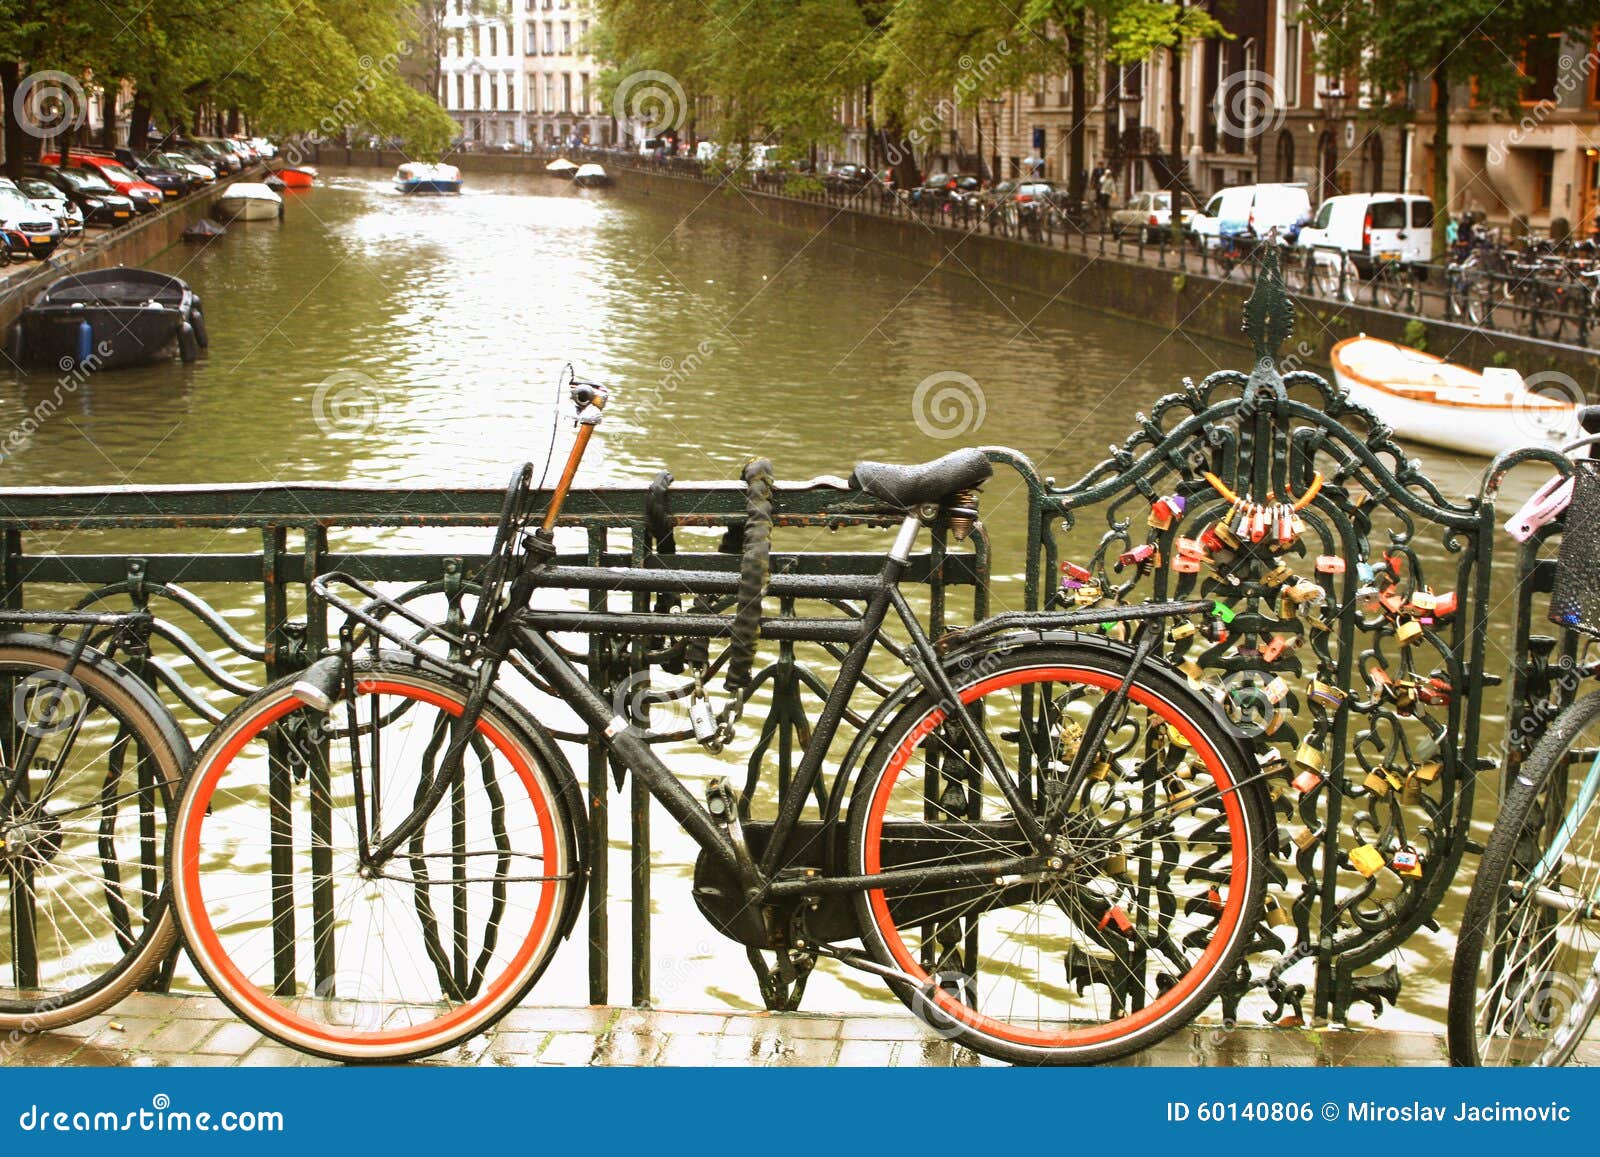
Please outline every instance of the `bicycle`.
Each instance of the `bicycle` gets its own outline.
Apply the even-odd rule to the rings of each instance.
[[[512,477],[473,613],[457,624],[433,622],[349,575],[322,575],[312,589],[345,617],[337,651],[244,703],[206,741],[174,814],[169,847],[175,908],[191,960],[219,997],[266,1036],[341,1061],[393,1061],[437,1053],[486,1029],[530,992],[579,915],[588,872],[583,793],[548,727],[502,685],[512,671],[573,712],[701,847],[692,895],[713,927],[751,952],[775,953],[777,990],[797,996],[819,958],[871,973],[938,1033],[988,1056],[1017,1063],[1090,1063],[1135,1052],[1186,1024],[1236,972],[1262,909],[1273,829],[1262,777],[1241,733],[1155,653],[1169,619],[1209,612],[1210,601],[999,615],[932,641],[899,587],[919,534],[931,524],[962,540],[978,518],[978,489],[993,471],[981,451],[959,451],[918,467],[858,463],[852,484],[901,520],[875,575],[770,575],[771,467],[751,469],[740,572],[557,566],[553,532],[607,391],[575,382],[580,433],[541,517],[534,510],[531,464]],[[762,818],[719,776],[697,798],[649,746],[649,734],[582,674],[554,636],[577,629],[645,639],[727,640],[727,706],[715,707],[696,673],[688,720],[705,748],[718,752],[734,735],[757,636],[837,644],[838,671],[774,818]],[[543,586],[733,598],[730,614],[538,610],[529,600]],[[896,656],[911,674],[866,723],[830,783],[823,766],[871,654]],[[864,604],[860,617],[760,619],[765,596]],[[1119,622],[1134,632],[1127,644],[1071,630]],[[891,645],[881,630],[893,614],[905,639]],[[299,731],[297,754],[285,754],[285,728]]]
[[[1600,690],[1576,698],[1555,717],[1513,777],[1486,846],[1467,901],[1452,974],[1448,1008],[1449,1050],[1454,1064],[1555,1066],[1570,1060],[1585,1037],[1600,1002],[1600,940],[1593,923],[1600,914],[1600,746]],[[1600,633],[1595,566],[1600,560],[1600,460],[1575,459],[1551,609],[1551,620],[1592,637]],[[1568,483],[1544,488],[1508,526],[1521,539],[1558,513]],[[1562,672],[1569,689],[1600,674],[1600,662],[1590,661]],[[1591,437],[1566,448],[1567,452],[1598,440]],[[1517,525],[1530,508],[1538,508],[1532,520]]]
[[[106,1010],[175,959],[176,935],[161,872],[168,811],[191,756],[187,740],[155,692],[112,656],[119,647],[141,651],[151,620],[149,614],[2,611],[0,642],[0,938],[0,976],[0,1032],[32,1032],[62,1027]],[[68,626],[82,628],[75,641],[60,635]],[[51,635],[17,628],[53,628]]]

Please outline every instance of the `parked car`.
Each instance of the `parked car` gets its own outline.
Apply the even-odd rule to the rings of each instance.
[[[58,154],[41,155],[40,163],[68,169],[90,170],[118,193],[130,200],[137,212],[149,212],[159,208],[165,196],[161,190],[130,171],[112,158],[101,154],[69,154],[64,167]]]
[[[190,173],[202,186],[214,182],[217,176],[216,170],[208,164],[202,162],[193,155],[176,151],[157,151],[149,154],[154,159]]]
[[[39,178],[24,177],[14,183],[16,188],[55,219],[60,227],[64,241],[83,234],[85,225],[83,212],[58,188]],[[0,187],[13,183],[5,179],[0,179]]]
[[[48,259],[62,241],[61,229],[55,218],[26,196],[8,179],[0,188],[0,228],[21,234],[26,238],[31,255],[41,260]]]
[[[1275,229],[1284,240],[1292,242],[1299,228],[1311,218],[1309,195],[1304,184],[1269,183],[1228,187],[1213,196],[1202,210],[1190,219],[1189,234],[1199,246],[1209,249],[1217,247],[1224,236],[1235,236],[1248,233],[1262,238]]]
[[[176,146],[181,151],[194,155],[216,170],[218,177],[238,172],[243,168],[242,163],[236,155],[204,139],[186,139]]]
[[[698,142],[694,156],[695,160],[703,164],[714,162],[720,157],[721,147],[715,141],[703,141]]]
[[[270,158],[276,154],[276,147],[271,141],[264,137],[249,138],[248,142],[256,151],[259,158]]]
[[[875,179],[872,171],[867,167],[850,163],[833,165],[823,176],[824,184],[831,190],[849,193],[860,191]]]
[[[136,153],[128,147],[118,147],[111,152],[114,158],[126,168],[160,188],[169,199],[185,195],[200,187],[205,182],[186,168],[179,168],[158,155],[150,153]]]
[[[1152,244],[1171,229],[1171,211],[1174,193],[1166,190],[1154,190],[1135,193],[1124,206],[1111,214],[1110,224],[1113,234],[1120,237],[1129,232],[1136,232],[1141,244]],[[1194,201],[1187,193],[1177,191],[1181,226],[1186,232],[1197,211]]]
[[[136,212],[130,199],[118,193],[93,171],[75,168],[63,169],[41,163],[26,163],[24,167],[24,175],[43,179],[61,190],[71,201],[82,209],[87,225],[112,226],[127,222]]]
[[[1324,200],[1311,222],[1299,232],[1297,248],[1319,254],[1318,261],[1335,264],[1340,256],[1348,258],[1362,277],[1370,277],[1374,266],[1385,259],[1410,264],[1427,264],[1433,257],[1434,204],[1426,196],[1394,193],[1341,194]]]
[[[981,188],[981,181],[976,177],[944,172],[936,172],[931,174],[919,185],[909,191],[912,202],[920,203],[925,201],[937,203],[958,198],[961,194],[977,194]]]

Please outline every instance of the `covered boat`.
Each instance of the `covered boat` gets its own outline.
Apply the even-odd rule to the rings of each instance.
[[[554,176],[567,179],[571,179],[578,170],[579,166],[565,158],[559,158],[545,165],[546,172]]]
[[[180,236],[183,241],[193,243],[203,243],[226,233],[226,227],[207,218],[203,218],[184,230]]]
[[[313,185],[318,174],[318,169],[308,165],[300,165],[281,168],[275,171],[275,175],[288,188],[308,188]]]
[[[283,201],[280,194],[263,183],[249,182],[239,182],[228,187],[218,198],[213,207],[214,214],[224,221],[277,219],[283,215]]]
[[[578,167],[572,178],[575,184],[585,187],[600,187],[609,185],[610,179],[603,167],[594,163],[588,163]]]
[[[185,282],[168,274],[136,268],[117,267],[65,276],[48,286],[14,324],[8,336],[9,354],[20,364],[48,365],[67,372],[78,368],[88,371],[160,361],[177,356],[187,363],[195,360],[208,342],[200,300]]]
[[[1400,437],[1453,450],[1492,457],[1504,450],[1526,446],[1557,448],[1582,436],[1576,414],[1582,402],[1561,389],[1541,392],[1511,368],[1487,367],[1481,373],[1413,348],[1363,335],[1339,341],[1329,353],[1336,379],[1353,400],[1369,408]]]
[[[460,170],[453,165],[411,162],[400,165],[395,178],[396,187],[401,193],[448,194],[460,192],[462,185]]]

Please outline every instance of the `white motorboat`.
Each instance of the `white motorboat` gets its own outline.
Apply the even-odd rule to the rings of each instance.
[[[1413,348],[1363,335],[1338,342],[1329,353],[1336,378],[1352,399],[1369,408],[1400,437],[1448,449],[1491,457],[1505,450],[1527,446],[1557,448],[1582,436],[1576,412],[1582,403],[1571,380],[1563,375],[1544,385],[1537,376],[1530,382],[1510,368],[1486,367],[1481,373]]]
[[[403,194],[452,194],[460,192],[463,184],[459,168],[441,163],[408,162],[399,166],[395,179],[396,188]]]
[[[223,221],[277,219],[283,215],[283,198],[265,183],[244,182],[231,185],[218,197],[213,207],[213,214]]]
[[[545,165],[545,171],[550,175],[566,179],[571,179],[580,167],[566,158],[559,158]]]
[[[572,176],[573,182],[577,185],[584,187],[602,187],[610,184],[610,178],[602,166],[594,163],[587,163],[578,167]]]

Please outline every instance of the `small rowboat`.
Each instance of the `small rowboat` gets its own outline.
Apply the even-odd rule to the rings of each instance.
[[[287,167],[276,170],[276,175],[284,184],[288,188],[308,188],[312,186],[318,174],[318,170],[311,166],[303,165],[292,167]]]
[[[552,176],[570,180],[579,170],[579,166],[564,158],[559,158],[545,165],[545,171]]]
[[[247,182],[236,182],[228,187],[214,203],[212,214],[222,221],[243,221],[280,219],[283,214],[283,199],[278,193],[263,183]]]
[[[1563,377],[1541,387],[1536,376],[1532,387],[1513,369],[1487,366],[1481,373],[1413,348],[1362,335],[1338,342],[1329,353],[1338,385],[1403,438],[1453,450],[1491,457],[1507,449],[1531,446],[1557,448],[1582,436],[1576,414],[1582,401],[1571,381]]]

